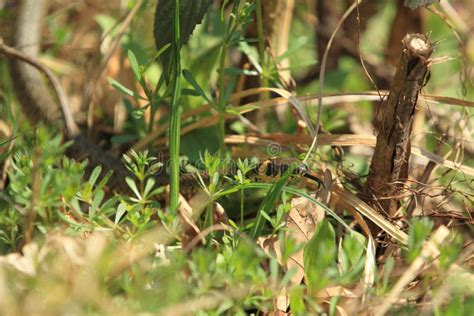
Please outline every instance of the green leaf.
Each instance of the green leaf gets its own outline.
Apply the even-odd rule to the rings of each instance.
[[[114,221],[115,224],[119,224],[118,223],[127,209],[126,208],[126,204],[122,203],[118,206]]]
[[[329,283],[331,271],[330,267],[335,267],[336,251],[335,233],[333,228],[328,221],[325,219],[319,223],[316,228],[313,236],[304,249],[304,269],[308,282],[308,289],[310,293],[314,293],[323,288]]]
[[[143,194],[145,198],[147,197],[149,193],[153,188],[155,184],[156,180],[153,178],[149,178],[146,183],[144,191],[144,194]]]
[[[254,70],[242,69],[234,67],[226,67],[228,68],[224,68],[224,74],[229,75],[237,76],[239,75],[254,76],[258,76],[259,74],[258,72]]]
[[[420,220],[414,219],[411,224],[409,228],[409,236],[408,245],[407,260],[411,263],[418,257],[421,252],[422,247],[424,243],[431,231],[433,227],[433,222],[426,218]]]
[[[247,112],[260,109],[260,107],[256,105],[243,105],[245,106],[232,107],[226,108],[226,113],[235,115],[239,116],[242,115],[242,112]]]
[[[170,46],[171,48],[171,44],[169,43],[165,45],[162,48],[157,51],[153,57],[154,58],[151,58],[145,66],[145,67],[143,68],[148,69],[150,65],[154,63]]]
[[[125,180],[127,184],[131,189],[137,197],[139,199],[141,199],[141,196],[134,180],[129,177],[126,177]]]
[[[306,309],[305,307],[304,298],[305,291],[303,286],[296,286],[291,289],[289,294],[290,304],[292,314],[296,315],[300,315],[304,313]]]
[[[89,210],[89,216],[92,217],[94,216],[98,208],[104,197],[105,196],[104,191],[100,190],[102,191],[98,191],[93,198],[91,206]]]
[[[100,181],[97,185],[94,191],[98,191],[103,189],[112,175],[113,175],[113,171],[111,170],[109,170],[106,174]]]
[[[95,167],[91,174],[90,178],[89,178],[88,182],[91,186],[92,187],[94,186],[101,172],[102,168],[100,165],[96,167]]]
[[[267,213],[263,211],[261,211],[262,216],[271,224],[273,225],[271,226],[274,226],[274,222],[272,218]]]
[[[77,198],[73,198],[70,202],[71,207],[73,208],[76,213],[81,214],[82,211],[81,210],[80,203],[79,205],[79,200]]]
[[[112,86],[119,91],[123,93],[136,99],[137,99],[148,100],[135,92],[128,88],[122,85],[121,83],[110,77],[107,78],[107,79]]]
[[[286,171],[270,190],[261,204],[259,212],[255,221],[256,223],[251,232],[251,236],[254,240],[260,235],[264,225],[264,213],[268,214],[274,208],[277,201],[281,194],[282,190],[290,175],[293,174],[294,166],[290,164],[290,167]]]
[[[452,237],[448,243],[444,243],[439,247],[440,253],[439,262],[440,260],[440,266],[444,269],[448,269],[452,263],[456,261],[461,253],[463,248],[463,240],[462,235],[458,233],[453,233]]]
[[[142,78],[142,72],[140,68],[140,66],[136,57],[132,50],[129,49],[127,53],[128,59],[133,72],[137,81],[140,81]]]
[[[113,197],[108,199],[101,205],[101,212],[108,217],[115,213],[116,211],[116,206],[118,199],[117,195]]]
[[[201,96],[198,92],[192,89],[183,88],[182,90],[181,88],[181,95],[188,96],[198,97]]]
[[[259,60],[259,57],[257,49],[255,47],[251,46],[246,42],[240,42],[239,44],[239,48],[249,59],[249,60],[258,72],[259,73],[263,72],[262,71],[262,67]]]
[[[344,238],[342,243],[342,247],[339,252],[339,261],[341,265],[343,274],[348,272],[359,264],[363,258],[363,256],[365,249],[365,236],[357,232],[352,232],[351,234],[347,234]]]
[[[208,8],[212,1],[210,0],[180,0],[180,35],[181,41],[180,46],[186,44],[195,28],[195,26],[201,22],[208,9]],[[157,51],[166,45],[173,42],[173,21],[175,4],[175,0],[159,0],[155,11],[154,26],[154,37]],[[165,73],[166,74],[169,69],[171,55],[169,50],[165,50],[160,57]]]
[[[212,104],[213,103],[209,97],[208,97],[200,86],[196,81],[193,75],[189,70],[185,69],[183,71],[183,75],[187,82],[192,85],[195,91],[210,104]]]

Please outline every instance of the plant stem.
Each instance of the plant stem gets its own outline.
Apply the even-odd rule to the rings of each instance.
[[[240,220],[240,224],[243,228],[244,222],[244,189],[243,189],[241,190],[240,191]]]
[[[226,107],[225,92],[226,89],[225,84],[225,77],[224,72],[228,48],[227,39],[227,26],[228,25],[224,25],[223,38],[223,42],[221,52],[219,70],[219,93],[218,110],[219,116],[218,127],[218,131],[219,149],[221,154],[225,154],[225,144],[224,140],[225,136],[225,105]],[[225,24],[225,20],[221,23]]]
[[[180,25],[179,20],[180,0],[175,0],[174,23],[173,61],[174,59],[173,68],[173,90],[171,111],[169,140],[170,148],[170,208],[171,212],[176,212],[178,207],[179,195],[179,165],[180,143],[180,119],[181,111],[180,98],[181,94],[180,79],[181,74],[180,53]]]
[[[159,95],[159,90],[160,90],[165,78],[164,74],[162,73],[156,86],[155,89],[154,93],[151,95],[149,99],[150,103],[150,120],[148,128],[148,132],[151,133],[153,130],[155,116],[159,102],[161,101],[161,97]]]

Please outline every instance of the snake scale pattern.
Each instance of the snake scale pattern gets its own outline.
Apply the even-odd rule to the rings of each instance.
[[[16,59],[9,59],[9,68],[15,92],[25,114],[33,124],[41,123],[51,126],[59,126],[64,132],[65,138],[72,134],[67,131],[59,104],[48,85],[43,74],[39,72],[36,68]],[[35,59],[39,56],[41,44],[41,32],[48,5],[48,0],[19,0],[13,2],[10,27],[7,44],[13,46],[19,51]],[[89,173],[96,166],[101,165],[104,170],[111,170],[115,173],[109,180],[108,185],[110,190],[125,192],[129,191],[124,180],[126,176],[131,176],[130,172],[125,168],[122,162],[109,154],[82,135],[73,136],[73,143],[67,153],[70,157],[80,160],[89,159]],[[276,179],[290,167],[286,164],[281,164],[273,158],[257,164],[253,171],[254,179],[268,182]],[[196,190],[197,183],[190,174],[186,174],[181,177],[181,193],[188,193]],[[306,167],[301,165],[295,168],[295,173],[313,180],[322,185],[319,179],[310,175]],[[166,172],[161,172],[156,177],[156,185],[165,185],[170,181]]]

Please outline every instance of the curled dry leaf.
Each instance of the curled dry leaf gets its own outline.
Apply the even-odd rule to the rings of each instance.
[[[337,310],[336,315],[352,315],[356,313],[360,306],[360,298],[362,294],[362,288],[359,284],[357,287],[351,288],[340,286],[330,286],[318,292],[315,296],[320,302],[318,303],[322,304],[326,302],[330,304],[331,299],[336,297],[338,298],[338,302],[336,306]]]
[[[325,215],[324,211],[319,206],[315,204],[303,197],[299,197],[301,198],[296,198],[291,201],[291,209],[289,213],[288,224],[288,228],[292,229],[296,229],[299,233],[303,233],[307,241],[311,238],[317,223],[321,222]],[[299,241],[301,238],[294,238]],[[291,237],[297,237],[292,235]]]
[[[181,239],[183,247],[187,246],[189,242],[199,235],[200,231],[194,220],[193,215],[193,209],[190,205],[182,195],[180,195],[179,200],[179,206],[178,211],[180,216],[181,230]]]
[[[210,202],[210,198],[208,194],[203,191],[200,191],[192,197],[189,201],[189,206],[190,206],[192,210],[193,216],[199,216],[206,207]]]
[[[229,219],[226,212],[224,208],[220,203],[216,202],[214,204],[213,213],[214,221],[212,221],[216,224],[226,224],[226,226],[229,222]]]
[[[181,235],[183,248],[188,249],[195,244],[194,241],[196,237],[203,240],[204,236],[201,236],[201,232],[196,223],[196,219],[198,219],[209,203],[212,203],[208,194],[204,191],[200,191],[192,197],[189,202],[182,196],[180,196],[180,205],[179,210],[182,227],[182,231]],[[213,224],[228,224],[228,217],[224,208],[219,203],[215,202],[213,204]]]
[[[350,298],[357,298],[360,296],[353,290],[351,290],[345,287],[339,286],[334,286],[332,287],[327,287],[316,294],[316,297],[321,298],[343,297]]]
[[[189,201],[189,205],[192,210],[192,218],[195,219],[199,218],[207,206],[211,201],[210,197],[205,191],[200,191],[194,195]],[[217,202],[213,202],[213,223],[218,224],[222,223],[224,224],[228,224],[229,219],[225,210],[221,204]]]
[[[280,315],[289,315],[289,314],[285,312],[288,308],[289,304],[289,298],[287,288],[283,288],[278,296],[277,295],[276,302],[276,313],[278,313]]]
[[[23,256],[19,253],[13,253],[0,257],[0,267],[10,267],[18,271],[28,275],[32,276],[36,275],[36,265],[39,249],[38,245],[35,243],[31,243],[24,246],[23,251]]]
[[[87,239],[75,238],[57,234],[57,235],[48,236],[45,243],[41,246],[34,242],[28,244],[23,247],[23,254],[17,253],[12,253],[4,256],[0,256],[0,267],[10,267],[20,272],[34,277],[38,272],[38,267],[42,266],[46,259],[53,255],[57,258],[52,264],[58,264],[61,262],[67,262],[70,267],[86,266],[99,260],[107,243],[107,239],[104,234],[91,234]]]

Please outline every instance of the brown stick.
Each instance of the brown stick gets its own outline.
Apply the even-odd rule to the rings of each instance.
[[[399,207],[399,201],[389,197],[398,196],[400,190],[408,175],[408,162],[410,154],[410,136],[417,100],[422,88],[425,84],[429,70],[430,62],[429,58],[433,50],[433,44],[426,35],[410,34],[403,39],[403,50],[387,101],[382,105],[379,115],[380,119],[376,145],[365,190],[365,197],[367,202],[381,211],[385,211],[390,215],[394,215]]]

